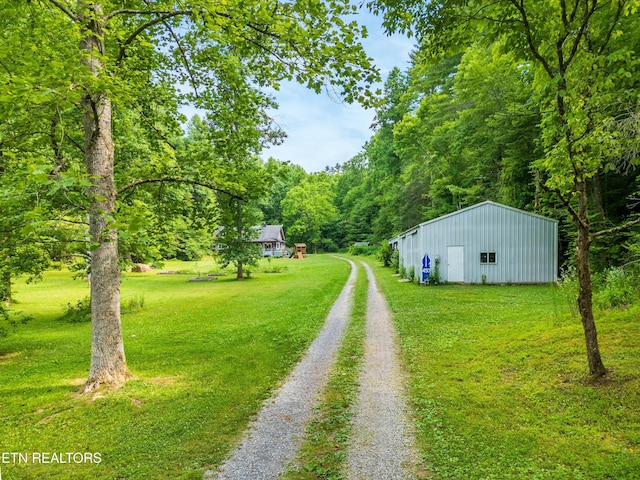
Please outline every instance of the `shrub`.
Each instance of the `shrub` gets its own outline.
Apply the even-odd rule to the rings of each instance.
[[[398,250],[393,250],[391,257],[391,261],[390,265],[396,273],[399,273],[399,263],[400,265],[399,259],[399,255]]]
[[[88,296],[78,301],[75,304],[69,303],[64,307],[64,312],[61,319],[72,323],[79,323],[91,321],[91,312],[90,299]],[[134,312],[143,309],[145,305],[145,299],[143,295],[139,295],[134,297],[121,301],[121,312],[122,314]]]
[[[407,271],[405,266],[404,265],[403,260],[404,259],[400,258],[399,263],[398,273],[399,273],[401,278],[406,278],[407,276]]]
[[[58,271],[62,270],[64,266],[63,262],[59,261],[51,261],[49,264],[49,268],[53,270],[58,270]]]
[[[87,296],[74,304],[70,303],[63,307],[64,309],[64,313],[60,319],[73,323],[78,323],[90,321],[91,317],[90,298]]]
[[[431,285],[438,285],[441,283],[440,264],[440,258],[435,258],[434,262],[434,266],[429,277],[428,282]]]
[[[602,272],[592,275],[593,297],[593,306],[600,309],[623,308],[628,306],[638,300],[638,290],[637,279],[631,274],[621,267],[612,267]],[[576,269],[572,266],[562,272],[558,285],[560,291],[566,299],[571,312],[574,316],[578,314],[577,298],[579,290]]]
[[[370,256],[376,254],[378,251],[378,247],[374,246],[357,245],[352,245],[349,249],[349,253],[353,255],[365,255]]]
[[[413,265],[409,267],[407,279],[408,278],[412,283],[416,279],[415,270],[415,268]]]
[[[333,239],[329,238],[323,238],[319,243],[318,248],[325,252],[336,252],[340,249],[338,245]]]
[[[393,252],[388,242],[382,242],[381,247],[378,253],[378,258],[386,268],[391,266]]]
[[[8,336],[12,329],[16,327],[20,324],[25,324],[32,320],[34,316],[28,315],[23,315],[19,313],[14,312],[10,312],[8,308],[4,304],[4,300],[0,300],[0,338]]]
[[[574,316],[578,315],[577,296],[578,298],[578,281],[575,266],[569,266],[561,272],[557,285],[560,292],[565,299],[572,315]]]
[[[636,289],[633,284],[631,275],[628,275],[622,267],[613,267],[606,270],[601,274],[596,286],[594,284],[594,305],[601,309],[620,308],[627,307],[635,301],[637,296]]]
[[[121,302],[121,313],[128,313],[137,311],[143,309],[145,305],[145,300],[144,295],[137,295],[137,296]]]

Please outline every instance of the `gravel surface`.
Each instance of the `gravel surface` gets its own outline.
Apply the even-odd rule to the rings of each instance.
[[[249,480],[276,479],[286,468],[288,463],[294,459],[306,426],[313,414],[313,408],[317,401],[318,396],[327,381],[328,372],[334,363],[338,347],[351,311],[357,270],[354,263],[350,261],[351,267],[351,274],[338,299],[334,304],[319,335],[311,345],[303,359],[298,363],[281,388],[265,405],[255,421],[249,428],[241,444],[231,457],[216,471],[205,471],[204,479],[226,479]]]
[[[408,420],[408,409],[403,396],[404,386],[404,376],[399,365],[395,331],[385,299],[378,289],[374,276],[369,266],[363,263],[368,275],[369,283],[364,361],[360,379],[360,389],[354,409],[353,428],[351,442],[347,455],[347,478],[351,480],[372,479],[389,480],[413,478],[417,462],[417,456],[414,449],[414,436]]]

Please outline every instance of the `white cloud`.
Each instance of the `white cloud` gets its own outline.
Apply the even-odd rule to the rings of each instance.
[[[273,157],[283,161],[288,160],[303,167],[309,172],[321,171],[327,166],[346,162],[360,152],[365,143],[371,136],[370,126],[374,117],[374,111],[365,109],[358,105],[350,105],[340,102],[335,95],[324,93],[319,95],[295,83],[282,83],[280,91],[274,93],[280,108],[271,114],[288,136],[282,145],[269,148],[262,153],[263,158]],[[378,18],[364,11],[358,20],[366,24],[370,36],[363,43],[366,51],[373,58],[384,79],[395,65],[404,70],[408,65],[409,55],[414,45],[413,41],[399,35],[389,36],[384,35]]]

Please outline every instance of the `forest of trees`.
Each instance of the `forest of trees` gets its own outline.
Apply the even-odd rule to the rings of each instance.
[[[296,165],[280,164],[287,173],[279,178],[260,205],[266,222],[284,223],[288,238],[315,244],[323,251],[335,251],[363,241],[378,245],[419,223],[486,200],[491,200],[560,220],[563,267],[567,267],[574,262],[576,231],[566,207],[553,190],[544,185],[545,169],[543,165],[545,153],[541,106],[538,102],[533,69],[530,64],[506,50],[503,39],[493,43],[477,42],[456,55],[435,61],[427,59],[419,49],[414,53],[412,65],[408,71],[393,70],[386,80],[383,100],[378,108],[371,138],[361,153],[346,162],[309,175]],[[640,212],[640,171],[637,167],[639,79],[619,86],[621,93],[611,95],[615,102],[608,117],[600,121],[608,128],[607,139],[622,137],[619,149],[599,153],[604,159],[587,182],[589,197],[589,223],[594,231],[611,229],[637,217]],[[594,238],[592,267],[597,271],[638,261],[639,231],[636,227]],[[306,218],[310,218],[315,228],[307,227]],[[632,78],[640,78],[636,69]]]
[[[414,33],[419,40],[408,72],[393,71],[386,81],[384,99],[378,107],[374,133],[361,155],[316,177],[313,182],[333,177],[333,195],[337,214],[326,221],[320,240],[327,248],[365,240],[379,242],[418,223],[484,200],[493,200],[560,219],[561,225],[563,268],[574,267],[578,286],[577,303],[584,330],[589,370],[595,378],[607,374],[599,352],[593,308],[593,274],[624,265],[632,275],[638,261],[640,197],[638,158],[640,95],[640,21],[638,1],[561,0],[544,2],[470,0],[463,2],[406,0],[380,0],[369,5],[384,16],[388,30]]]

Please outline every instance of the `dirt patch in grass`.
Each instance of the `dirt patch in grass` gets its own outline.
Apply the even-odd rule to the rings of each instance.
[[[178,377],[166,376],[157,376],[145,380],[145,382],[156,386],[165,387],[172,387],[178,385],[179,383]]]
[[[21,352],[10,352],[8,353],[0,354],[0,361],[10,360],[17,357],[21,355]]]

